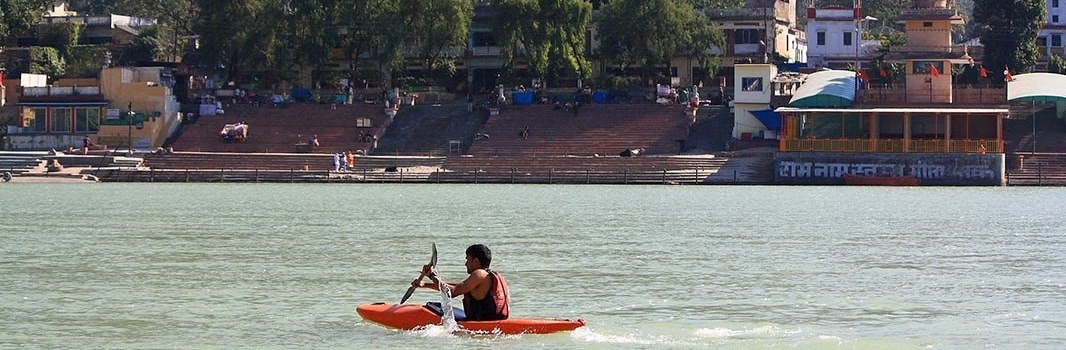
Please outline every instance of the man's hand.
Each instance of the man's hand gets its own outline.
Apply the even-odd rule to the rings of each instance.
[[[430,264],[425,264],[427,265],[424,265],[421,271],[421,274],[425,276],[435,276],[434,270],[434,266]]]

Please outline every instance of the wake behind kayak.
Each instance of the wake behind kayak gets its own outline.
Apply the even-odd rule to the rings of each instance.
[[[376,303],[358,306],[356,311],[363,318],[390,328],[405,330],[411,330],[422,327],[440,324],[443,313],[439,303],[429,303],[425,305]],[[465,316],[461,309],[454,308],[457,325],[462,329],[470,332],[481,333],[518,334],[544,334],[571,331],[585,325],[585,321],[581,319],[525,318],[509,318],[505,320],[487,321],[465,321]]]

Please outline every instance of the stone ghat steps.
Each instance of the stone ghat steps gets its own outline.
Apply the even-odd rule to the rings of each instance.
[[[679,152],[680,141],[686,139],[692,119],[685,116],[683,107],[642,104],[629,105],[593,105],[582,107],[577,116],[566,110],[553,110],[551,106],[538,105],[506,108],[497,115],[493,116],[479,129],[479,133],[490,137],[476,139],[468,152],[474,155],[615,155],[626,149],[645,148],[646,154],[670,154]],[[528,128],[530,132],[526,138],[521,137],[521,131]]]
[[[16,175],[43,169],[45,162],[43,158],[36,156],[0,155],[0,173],[9,172],[14,175]]]
[[[360,132],[381,135],[388,120],[381,107],[357,105],[351,106],[339,106],[336,110],[320,105],[295,105],[285,109],[244,106],[228,110],[226,115],[201,117],[193,124],[188,126],[172,146],[178,151],[293,153],[312,151],[308,143],[311,137],[317,134],[321,147],[314,152],[326,153],[353,150],[369,151],[372,143],[359,140]],[[249,138],[243,142],[222,142],[219,133],[225,124],[235,123],[242,120],[249,125]],[[357,118],[370,118],[372,127],[367,128],[356,128]]]
[[[1058,153],[1038,153],[1036,154],[1021,154],[1024,158],[1021,169],[1012,169],[1008,170],[1008,185],[1015,186],[1066,186],[1066,154]],[[1011,159],[1013,155],[1008,155],[1008,164],[1011,164]]]
[[[329,154],[279,154],[245,153],[191,153],[178,152],[173,154],[161,155],[152,155],[145,158],[145,167],[157,170],[215,170],[219,169],[238,170],[258,170],[285,171],[293,170],[308,171],[327,171],[333,169],[333,157]],[[356,156],[356,163],[353,169],[367,169],[374,170],[395,167],[439,167],[445,160],[441,157],[400,157]]]

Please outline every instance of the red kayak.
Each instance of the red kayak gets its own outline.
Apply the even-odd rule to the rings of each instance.
[[[429,325],[441,324],[441,309],[438,303],[430,303],[426,305],[404,304],[391,304],[377,303],[360,305],[357,309],[358,314],[365,319],[388,327],[404,330],[410,330]],[[481,333],[520,334],[543,334],[570,331],[586,325],[583,319],[511,318],[505,320],[491,321],[463,321],[464,315],[461,309],[456,308],[455,313],[458,325],[464,330]]]

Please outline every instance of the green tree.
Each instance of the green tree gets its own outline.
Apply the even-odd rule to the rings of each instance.
[[[70,22],[64,23],[57,23],[41,25],[39,31],[44,45],[46,45],[57,48],[62,58],[69,59],[71,52],[78,42],[83,27],[82,23]]]
[[[985,46],[983,60],[984,67],[988,67],[992,75],[1002,78],[1002,72],[998,67],[1007,67],[1013,72],[1025,72],[1030,70],[1036,63],[1040,55],[1036,42],[1041,27],[1046,21],[1046,15],[1045,4],[1043,0],[975,0],[974,5],[974,20],[980,24],[984,29],[980,39]]]
[[[1066,74],[1066,60],[1061,56],[1057,54],[1052,54],[1048,59],[1048,72],[1060,74]]]
[[[333,25],[337,20],[336,14],[340,3],[335,0],[304,0],[300,1],[288,1],[283,6],[276,8],[279,12],[275,14],[279,19],[279,25],[270,41],[270,51],[267,55],[271,70],[274,74],[287,76],[287,72],[309,68],[317,68],[329,61],[334,44],[338,42],[337,27]]]
[[[195,0],[200,15],[194,27],[201,37],[201,54],[204,60],[221,69],[225,79],[231,80],[248,71],[256,71],[267,67],[275,60],[272,56],[274,46],[286,44],[275,36],[280,12],[278,0]]]
[[[43,15],[50,7],[54,2],[50,0],[0,0],[0,47],[9,42],[17,34],[38,24]]]
[[[128,64],[139,61],[155,61],[161,58],[165,55],[166,42],[169,41],[164,33],[166,29],[161,25],[146,28],[130,41],[129,45],[124,50],[118,60],[119,64]]]
[[[694,7],[701,9],[731,9],[742,8],[745,4],[746,0],[694,0]]]
[[[592,9],[591,3],[581,0],[500,0],[491,4],[495,14],[493,26],[502,50],[500,54],[508,62],[507,66],[513,67],[516,59],[513,54],[517,48],[523,51],[531,73],[535,76],[545,78],[546,84],[554,84],[557,78],[564,74],[575,74],[583,79],[591,75],[591,66],[585,54],[586,31],[591,19]]]
[[[603,58],[624,68],[635,65],[644,68],[645,74],[664,65],[669,70],[671,59],[680,55],[685,55],[697,58],[706,68],[713,68],[713,63],[718,56],[711,53],[711,49],[725,47],[724,35],[702,12],[696,11],[691,0],[615,0],[602,7],[598,25],[600,45],[599,52]]]
[[[372,29],[378,61],[383,72],[405,69],[408,58],[418,59],[426,70],[454,72],[455,62],[465,46],[473,16],[473,2],[469,0],[378,0],[371,6],[381,6],[380,17],[374,22],[377,27]]]

